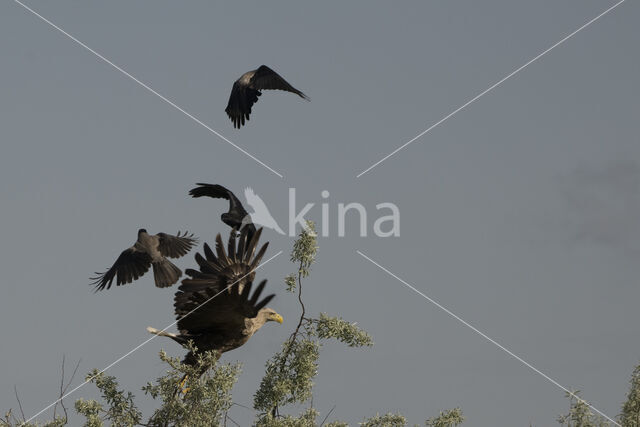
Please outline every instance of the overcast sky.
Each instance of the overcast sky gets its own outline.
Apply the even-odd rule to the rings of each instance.
[[[399,411],[416,424],[446,408],[461,406],[471,426],[552,425],[569,404],[563,391],[356,253],[358,249],[567,388],[581,389],[584,397],[609,416],[616,416],[625,397],[631,372],[640,358],[639,267],[640,243],[640,84],[640,4],[629,0],[360,178],[356,175],[614,4],[603,0],[461,0],[396,3],[382,2],[228,2],[147,0],[98,2],[29,0],[30,7],[283,175],[277,176],[12,1],[0,2],[0,125],[3,133],[0,161],[0,269],[2,273],[0,410],[17,409],[12,386],[17,385],[28,418],[57,398],[62,354],[70,363],[82,359],[76,385],[91,368],[103,368],[149,337],[144,327],[163,328],[172,322],[174,288],[156,289],[150,274],[133,284],[93,294],[87,277],[108,267],[135,240],[137,228],[172,233],[187,229],[210,243],[217,232],[229,233],[218,217],[227,207],[220,200],[190,199],[188,192],[195,182],[221,183],[240,194],[249,185],[262,197],[282,227],[287,225],[289,188],[296,188],[298,206],[316,202],[308,217],[320,222],[323,189],[329,191],[329,237],[320,237],[318,262],[305,286],[306,300],[311,313],[327,312],[355,322],[372,334],[376,346],[363,351],[327,344],[321,353],[314,405],[324,415],[354,423],[378,412]],[[295,325],[298,306],[281,279],[296,268],[287,260],[293,239],[269,231],[262,235],[272,243],[266,257],[285,251],[257,273],[278,296],[270,305],[285,317],[284,325],[268,324],[244,346],[222,357],[245,364],[233,398],[250,407],[266,362]],[[234,79],[262,64],[269,65],[312,99],[310,104],[291,94],[264,92],[246,127],[236,131],[224,111]],[[139,389],[166,369],[156,356],[160,348],[180,357],[185,351],[168,339],[155,339],[108,370],[138,396],[146,415],[156,407]],[[355,216],[347,222],[347,237],[337,237],[337,204],[360,202],[367,208],[369,237],[359,237]],[[401,215],[400,237],[378,238],[371,233],[381,202],[396,203]],[[230,415],[244,425],[253,418],[250,412],[235,406]],[[96,397],[95,386],[87,385],[68,399]],[[182,268],[194,267],[193,252],[176,263]]]

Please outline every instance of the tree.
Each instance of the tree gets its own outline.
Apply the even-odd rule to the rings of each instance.
[[[565,397],[569,397],[570,407],[568,414],[560,415],[557,419],[560,424],[569,427],[607,427],[611,425],[607,420],[599,415],[593,414],[589,405],[579,395],[580,391],[576,390],[577,391],[567,392]]]
[[[328,340],[336,340],[350,347],[370,347],[374,344],[371,336],[356,325],[336,316],[320,312],[316,318],[308,316],[302,296],[304,282],[310,275],[312,266],[315,262],[318,249],[314,224],[310,222],[294,242],[291,258],[298,270],[284,279],[287,291],[295,295],[301,311],[297,325],[280,350],[266,362],[265,374],[254,396],[255,427],[310,427],[320,425],[331,427],[343,427],[349,424],[337,420],[327,423],[330,413],[320,420],[318,411],[312,406],[313,382],[318,373],[318,360],[323,344]],[[84,427],[100,427],[107,423],[113,426],[213,426],[234,423],[227,413],[233,404],[231,391],[241,372],[241,364],[220,363],[218,353],[210,352],[198,353],[191,342],[188,349],[198,355],[196,365],[183,364],[179,358],[169,356],[162,350],[158,356],[168,368],[165,374],[141,388],[143,392],[158,401],[158,407],[145,421],[135,402],[135,394],[120,388],[116,378],[93,369],[85,378],[101,391],[101,401],[78,399],[75,403],[76,412],[85,418]],[[405,416],[388,413],[364,419],[359,425],[369,427],[398,427],[408,425]],[[458,407],[426,421],[426,426],[441,427],[455,427],[464,420]],[[17,419],[9,411],[0,426],[37,426]],[[44,426],[59,427],[68,424],[66,417],[56,417]],[[300,414],[286,414],[288,407],[295,405],[308,405]]]
[[[465,418],[462,414],[461,408],[456,408],[439,413],[438,417],[428,419],[425,424],[430,427],[454,427],[459,425],[463,422]]]
[[[625,427],[640,427],[640,363],[633,371],[630,381],[630,389],[627,396],[627,399],[622,408],[622,412],[619,417],[621,424]]]
[[[283,425],[315,425],[317,413],[310,407],[297,417],[281,415],[282,407],[293,404],[304,404],[311,401],[313,381],[317,374],[317,364],[323,340],[335,339],[352,347],[369,347],[373,345],[372,337],[353,323],[349,323],[341,318],[322,313],[317,318],[307,317],[306,310],[302,297],[303,279],[309,277],[312,265],[315,262],[318,248],[314,223],[309,221],[295,242],[291,255],[291,261],[298,265],[297,272],[286,277],[285,283],[289,292],[296,293],[301,310],[300,318],[295,329],[282,346],[282,350],[276,353],[266,364],[266,373],[254,397],[254,408],[259,412],[257,426],[276,426]]]

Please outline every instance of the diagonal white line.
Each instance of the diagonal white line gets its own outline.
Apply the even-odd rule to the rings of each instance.
[[[97,376],[106,371],[157,337],[159,335],[153,335],[129,351],[101,370],[95,375],[89,378],[53,402],[25,421],[28,423],[38,416],[81,388],[92,380]],[[224,292],[232,286],[240,281],[284,252],[280,251],[260,264],[254,269],[211,297],[201,304],[172,323],[163,328],[160,332],[164,332],[169,328],[173,326],[181,320],[185,318]]]
[[[613,423],[617,426],[621,427],[619,423],[599,410],[595,407],[578,396],[570,390],[511,351],[457,315],[413,286],[396,275],[360,251],[356,250],[358,254],[415,292],[420,295],[452,317],[484,338],[541,376],[546,379],[559,388],[573,396],[580,401],[586,404],[595,411],[602,416]]]
[[[620,0],[620,1],[586,23],[538,55],[504,77],[500,80],[465,103],[420,133],[416,136],[399,147],[357,175],[357,179],[378,165],[394,155],[444,122],[477,100],[539,59],[575,35],[613,10],[627,0]]]
[[[234,143],[230,140],[172,101],[126,71],[102,55],[79,40],[58,26],[18,0],[13,1],[22,7],[76,43],[96,56],[100,59],[120,72],[185,115],[244,154],[252,159],[279,177],[284,179],[283,175],[278,172],[241,147]]]

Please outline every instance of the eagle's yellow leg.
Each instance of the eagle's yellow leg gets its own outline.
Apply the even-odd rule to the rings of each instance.
[[[190,389],[189,387],[185,387],[187,379],[188,379],[188,375],[185,375],[179,385],[179,387],[183,394],[186,394]]]

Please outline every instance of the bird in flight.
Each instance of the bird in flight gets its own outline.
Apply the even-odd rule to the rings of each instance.
[[[155,335],[169,337],[185,347],[191,339],[198,352],[215,350],[220,354],[242,346],[267,322],[272,321],[283,323],[282,315],[265,306],[276,296],[272,294],[260,299],[267,280],[262,281],[252,293],[255,271],[266,251],[268,242],[255,254],[262,229],[258,229],[250,240],[246,229],[238,235],[235,230],[231,232],[226,252],[220,234],[217,234],[215,252],[205,243],[203,248],[204,256],[199,254],[195,256],[201,270],[186,269],[186,274],[191,277],[183,280],[175,295],[174,304],[179,335],[147,327],[148,332]],[[186,364],[195,365],[198,357],[190,351],[182,362]]]
[[[198,241],[192,234],[187,236],[187,233],[174,235],[162,233],[151,235],[144,229],[139,229],[137,240],[133,246],[123,251],[109,270],[103,273],[96,272],[96,276],[89,279],[94,281],[90,284],[95,287],[96,292],[105,289],[109,289],[115,278],[117,286],[130,283],[142,276],[152,267],[156,286],[161,288],[170,286],[177,282],[182,274],[181,270],[166,258],[178,258],[186,255]]]
[[[195,198],[206,196],[214,198],[221,198],[229,201],[229,210],[221,215],[221,219],[224,223],[237,230],[242,231],[246,228],[248,231],[248,237],[250,241],[256,231],[256,229],[251,217],[245,209],[240,201],[233,192],[220,185],[201,183],[197,183],[197,187],[190,190],[189,194]]]
[[[258,69],[244,73],[233,85],[228,104],[225,110],[234,125],[238,129],[248,121],[252,110],[252,106],[257,102],[262,90],[281,90],[293,93],[308,101],[311,101],[306,95],[292,86],[277,73],[265,65],[261,65]]]

